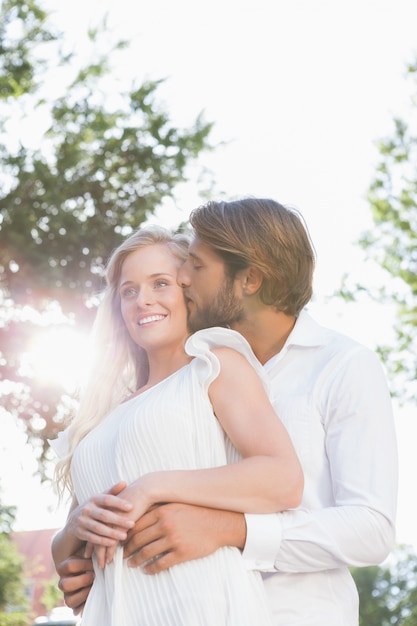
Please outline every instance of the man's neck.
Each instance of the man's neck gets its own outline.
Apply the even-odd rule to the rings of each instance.
[[[244,336],[251,346],[253,351],[260,362],[264,364],[275,355],[280,352],[284,345],[296,322],[296,318],[274,310],[268,307],[260,310],[247,316],[245,320],[232,324],[232,328],[240,333]]]

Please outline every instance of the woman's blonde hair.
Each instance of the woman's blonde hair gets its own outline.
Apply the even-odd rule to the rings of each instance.
[[[146,226],[133,233],[114,250],[109,259],[105,274],[106,284],[92,330],[92,343],[93,359],[86,382],[81,391],[78,411],[69,428],[69,453],[56,464],[56,476],[58,488],[61,496],[66,488],[73,491],[70,473],[70,467],[74,451],[79,442],[113,409],[128,396],[146,383],[148,376],[148,362],[146,352],[132,341],[121,314],[119,290],[122,265],[127,256],[139,249],[150,245],[163,244],[168,246],[174,256],[182,263],[187,259],[189,239],[185,234],[174,234],[161,226]]]

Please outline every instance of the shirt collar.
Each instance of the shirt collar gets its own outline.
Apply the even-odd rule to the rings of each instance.
[[[281,351],[269,359],[264,365],[268,371],[275,363],[281,359],[291,346],[308,347],[318,347],[326,344],[328,340],[328,333],[327,329],[319,325],[310,315],[305,308],[300,313],[297,318],[294,327],[288,337]]]
[[[306,309],[305,309],[300,312],[293,329],[288,337],[284,347],[292,345],[295,345],[307,347],[315,347],[325,345],[328,340],[328,329],[318,324],[309,314]]]

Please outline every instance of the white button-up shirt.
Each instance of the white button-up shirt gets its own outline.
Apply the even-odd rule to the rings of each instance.
[[[247,515],[247,538],[244,554],[248,567],[262,570],[276,626],[356,626],[358,622],[358,596],[348,568],[381,563],[389,553],[395,541],[394,529],[397,494],[397,450],[391,401],[384,372],[375,353],[346,336],[318,325],[304,310],[300,315],[283,349],[264,366],[270,378],[273,405],[291,436],[304,470],[305,486],[302,504],[299,508],[274,515]]]

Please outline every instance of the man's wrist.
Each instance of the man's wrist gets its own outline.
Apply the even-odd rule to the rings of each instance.
[[[219,523],[221,530],[221,546],[231,546],[236,547],[242,550],[244,549],[246,540],[246,521],[243,513],[228,511],[219,511],[220,518]]]

